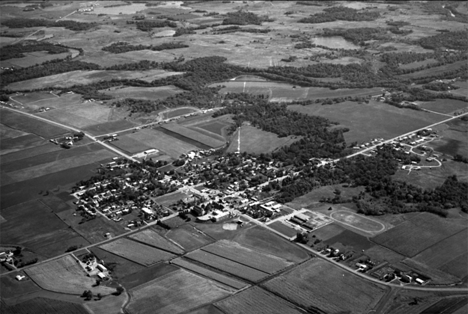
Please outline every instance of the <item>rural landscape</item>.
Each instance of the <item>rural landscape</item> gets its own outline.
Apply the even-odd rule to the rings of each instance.
[[[1,1],[0,6],[0,313],[142,314],[163,313],[172,314],[287,314],[464,314],[468,312],[468,3],[461,1],[37,1]]]

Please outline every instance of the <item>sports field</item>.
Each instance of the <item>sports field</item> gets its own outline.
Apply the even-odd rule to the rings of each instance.
[[[182,269],[170,273],[166,276],[158,278],[150,282],[131,291],[131,300],[125,309],[129,313],[148,314],[157,312],[163,314],[175,314],[185,312],[198,307],[212,302],[232,294],[225,286]]]
[[[349,211],[344,210],[336,211],[331,213],[330,217],[339,222],[352,227],[358,229],[362,231],[371,233],[382,232],[385,230],[385,225],[377,221]]]

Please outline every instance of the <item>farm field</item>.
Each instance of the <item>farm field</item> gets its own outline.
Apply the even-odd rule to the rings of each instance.
[[[214,137],[207,136],[201,133],[196,132],[181,125],[172,123],[168,124],[162,126],[162,128],[166,130],[176,134],[184,138],[187,138],[191,140],[202,144],[207,146],[211,148],[216,148],[221,146],[225,144],[224,141],[220,141],[213,138]]]
[[[2,313],[57,313],[80,314],[89,314],[89,312],[80,304],[57,300],[53,300],[45,298],[38,297],[38,298],[31,299],[12,306],[5,306],[4,308],[2,303]]]
[[[220,240],[213,244],[200,248],[204,251],[230,260],[270,274],[275,273],[284,268],[293,264],[281,258],[275,256],[264,254],[263,253],[246,248],[235,242],[226,240]]]
[[[453,156],[457,154],[460,154],[464,156],[468,156],[468,144],[466,140],[466,136],[468,135],[468,131],[461,132],[457,130],[449,129],[441,132],[443,137],[428,144],[428,146],[433,147],[435,151],[440,152],[447,155]]]
[[[117,80],[130,79],[153,80],[170,76],[181,74],[177,72],[168,72],[163,70],[155,69],[154,70],[142,71],[143,72],[135,71],[110,71],[100,70],[86,71],[80,70],[74,71],[32,79],[10,84],[8,88],[14,91],[19,90],[34,89],[38,86],[45,88],[70,87],[74,85],[80,85],[91,84],[97,82],[116,79]]]
[[[84,290],[91,290],[95,294],[100,293],[103,295],[108,295],[114,292],[116,289],[104,286],[94,286],[96,281],[95,279],[86,276],[86,274],[73,257],[68,255],[57,259],[53,260],[41,265],[34,266],[26,270],[26,272],[38,285],[44,289],[61,293],[81,295]]]
[[[351,313],[364,313],[373,308],[385,293],[386,289],[378,286],[349,273],[327,262],[320,259],[313,259],[294,268],[290,271],[280,276],[274,278],[261,285],[267,289],[302,307],[307,308],[313,307],[329,313],[334,313],[342,311],[348,311]],[[338,286],[341,293],[335,293]]]
[[[0,140],[0,150],[1,148],[0,156],[7,154],[16,152],[36,146],[44,144],[48,142],[42,138],[34,134],[27,134],[27,135],[16,137],[18,138],[8,138]]]
[[[311,234],[316,236],[317,238],[322,240],[323,241],[327,241],[332,238],[339,235],[343,232],[347,230],[339,224],[337,223],[332,223],[318,229],[312,230]]]
[[[466,266],[468,261],[468,253],[465,252],[465,253],[461,255],[440,267],[440,270],[453,275],[461,279],[466,282],[466,281],[468,274],[468,270]]]
[[[443,74],[443,73],[452,71],[457,69],[466,64],[466,60],[462,60],[460,61],[456,61],[456,62],[426,69],[412,73],[400,75],[401,78],[419,78],[429,76],[434,76]]]
[[[116,147],[120,149],[129,154],[134,154],[142,152],[150,149],[153,148],[143,142],[139,141],[137,141],[131,137],[129,136],[133,134],[131,133],[119,137],[116,141],[111,142],[111,145]]]
[[[163,99],[181,92],[183,91],[174,86],[162,86],[158,87],[124,87],[112,89],[104,90],[99,91],[118,99],[121,98],[126,98],[143,99],[150,100]]]
[[[126,278],[147,268],[141,265],[130,260],[111,253],[98,247],[93,247],[88,250],[100,260],[103,260],[105,264],[106,268],[112,271],[112,278],[118,280],[119,282],[124,280]],[[75,257],[79,255],[74,253]]]
[[[275,230],[289,238],[292,238],[296,236],[297,235],[297,231],[291,227],[288,226],[280,221],[276,221],[268,225],[270,228]]]
[[[374,261],[386,261],[391,264],[401,262],[405,257],[393,251],[379,245],[375,245],[370,248],[364,251],[364,254],[369,257]]]
[[[158,249],[130,240],[124,238],[120,238],[112,242],[105,244],[99,247],[114,254],[115,254],[131,260],[142,265],[147,266],[151,265],[157,262],[170,259],[174,257],[174,255]]]
[[[187,254],[186,257],[190,259],[204,264],[228,273],[233,275],[253,282],[257,282],[263,279],[268,276],[268,273],[263,271],[258,270],[241,264],[227,259],[213,254],[199,250],[197,250]]]
[[[33,294],[38,291],[43,290],[31,280],[27,279],[20,282],[15,278],[16,274],[11,274],[0,277],[0,285],[2,288],[2,292],[1,296],[2,300],[14,299],[23,295],[28,295]],[[19,274],[24,275],[23,271],[18,273]]]
[[[290,303],[259,287],[255,286],[216,303],[215,306],[219,307],[222,311],[228,314],[242,314],[246,313],[269,314],[280,314],[287,313],[296,314],[303,313],[303,311],[298,310],[297,307]]]
[[[349,211],[343,210],[338,210],[340,211],[335,211],[330,214],[330,217],[339,222],[365,232],[374,233],[381,232],[385,230],[385,225],[377,221]]]
[[[194,127],[208,131],[208,132],[223,136],[225,135],[227,131],[226,130],[231,124],[221,120],[217,120],[210,122],[206,122],[194,125],[191,127]]]
[[[172,118],[185,115],[188,114],[198,112],[198,109],[194,108],[190,108],[186,107],[188,108],[183,108],[171,109],[162,113],[165,119]]]
[[[2,154],[0,154],[2,157],[0,161],[0,165],[2,165],[16,161],[19,161],[25,159],[33,158],[36,156],[51,153],[55,154],[66,151],[57,145],[53,145],[49,142],[44,141],[40,145],[28,148],[25,148],[18,151]],[[1,141],[0,142],[0,148],[5,139],[2,137],[0,137]]]
[[[6,109],[0,109],[0,122],[3,124],[15,129],[19,129],[25,132],[31,133],[45,138],[49,138],[56,137],[67,132],[68,130],[63,129],[57,126],[25,116],[19,113],[14,112]]]
[[[248,125],[242,125],[240,132],[240,152],[254,153],[255,154],[272,152],[281,147],[290,145],[298,139],[298,137],[289,136],[287,137],[280,137],[273,133],[264,131],[252,126]],[[226,152],[236,152],[238,148],[239,129],[233,133],[231,142]]]
[[[333,105],[325,106],[318,104],[304,106],[296,105],[290,105],[288,109],[307,114],[322,116],[336,122],[340,123],[340,127],[346,127],[351,130],[343,134],[347,143],[356,141],[360,143],[369,141],[375,138],[380,138],[389,139],[397,136],[445,119],[446,117],[436,114],[393,107],[387,104],[372,101],[368,104],[360,104],[353,102],[346,102]]]
[[[181,313],[212,302],[227,296],[232,293],[223,286],[212,281],[191,273],[181,269],[170,273],[166,276],[153,280],[145,285],[131,291],[131,302],[127,305],[126,310],[129,313],[149,314],[157,312],[163,314],[167,313],[172,314]]]
[[[1,215],[7,220],[1,224],[0,233],[0,237],[3,243],[8,243],[16,245],[21,245],[32,251],[36,252],[40,257],[52,257],[65,252],[71,245],[85,245],[90,244],[85,239],[71,229],[55,215],[51,213],[49,208],[40,201],[29,201],[9,207],[0,209]]]
[[[448,285],[457,284],[461,282],[459,278],[446,272],[433,268],[429,267],[422,263],[416,261],[410,258],[406,258],[401,262],[393,265],[399,269],[408,269],[413,270],[418,273],[422,274],[432,279],[430,285]]]
[[[247,286],[248,284],[243,282],[219,273],[209,269],[190,262],[183,258],[177,258],[172,261],[173,265],[174,264],[206,277],[210,278],[210,279],[231,287],[235,289],[241,289]]]
[[[454,112],[461,109],[466,108],[468,107],[468,103],[466,102],[461,101],[452,99],[436,99],[436,100],[428,102],[420,102],[419,105],[422,108],[433,111],[446,114]]]
[[[90,133],[95,136],[102,135],[113,134],[111,133],[135,127],[137,126],[133,123],[127,120],[117,120],[115,121],[110,121],[95,125],[93,125],[83,128],[83,130]]]
[[[464,297],[454,297],[452,298],[445,298],[439,301],[433,305],[421,312],[420,314],[446,313],[454,313],[456,314],[461,313],[459,314],[464,313],[463,311],[459,312],[456,311],[459,310],[467,306],[468,304],[468,298]]]
[[[134,234],[129,237],[132,239],[154,247],[176,254],[182,254],[183,250],[182,249],[165,238],[152,229],[146,229],[142,231]]]
[[[25,57],[19,58],[14,58],[6,60],[0,61],[0,67],[10,67],[12,66],[24,68],[32,66],[56,59],[65,59],[66,57],[71,55],[71,52],[66,52],[58,54],[50,54],[45,52],[37,51],[35,52],[24,53]]]
[[[368,249],[375,245],[371,242],[365,237],[359,234],[353,232],[349,230],[346,230],[335,236],[324,241],[327,245],[328,243],[331,247],[335,244],[340,243],[348,249],[352,248],[356,252],[360,252]]]
[[[14,138],[22,136],[29,134],[28,133],[12,128],[9,127],[3,124],[0,124],[0,137],[1,139]]]
[[[119,283],[123,285],[127,289],[133,289],[155,279],[165,276],[171,273],[179,270],[179,267],[162,262],[149,267],[141,269],[135,272],[131,273],[119,278]]]
[[[459,89],[453,90],[450,92],[453,94],[462,96],[466,96],[468,93],[468,81],[464,80],[466,81],[458,81],[452,84],[454,85],[458,87],[459,87]]]
[[[461,225],[428,213],[422,213],[373,238],[372,241],[408,257],[413,257],[427,249],[433,245],[461,231],[467,227]]]
[[[175,242],[181,246],[187,251],[191,251],[199,248],[213,242],[211,238],[198,231],[197,229],[190,225],[184,225],[176,229],[172,229],[167,232],[166,237]]]

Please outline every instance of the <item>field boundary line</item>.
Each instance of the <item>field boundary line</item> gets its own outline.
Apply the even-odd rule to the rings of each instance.
[[[181,255],[186,254],[184,253],[177,253],[170,251],[169,251],[166,249],[161,248],[151,244],[147,243],[135,238],[131,237],[130,236],[130,240],[141,243],[141,244],[149,246],[168,253],[180,256]],[[184,251],[185,253],[185,250]]]

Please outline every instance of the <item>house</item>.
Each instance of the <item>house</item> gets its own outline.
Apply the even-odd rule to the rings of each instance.
[[[16,275],[15,278],[19,281],[23,280],[23,279],[27,277],[23,275]]]
[[[97,276],[102,280],[107,278],[106,274],[102,273],[104,272],[99,272],[98,271]]]

